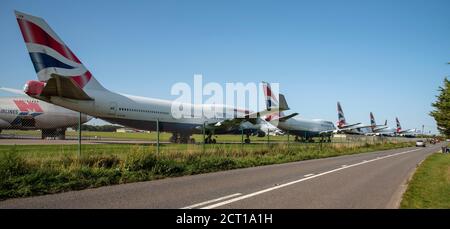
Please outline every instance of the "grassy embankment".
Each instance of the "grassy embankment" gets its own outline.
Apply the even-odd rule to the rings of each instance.
[[[103,186],[107,185],[150,180],[167,177],[187,175],[232,169],[296,161],[345,155],[410,146],[414,143],[384,143],[371,144],[365,143],[359,146],[352,144],[275,144],[270,146],[263,144],[246,145],[242,149],[240,144],[206,145],[205,151],[202,150],[202,145],[162,145],[160,154],[156,154],[155,146],[131,145],[83,145],[82,155],[78,158],[76,145],[0,146],[0,199],[38,195]]]
[[[118,140],[133,140],[152,141],[156,141],[157,137],[156,132],[147,133],[141,132],[129,133],[107,132],[82,131],[82,138],[88,140],[105,140],[109,139]],[[38,130],[3,130],[1,134],[5,135],[9,135],[18,137],[23,136],[32,136],[37,137],[41,136],[41,132]],[[217,135],[216,138],[218,143],[229,142],[241,142],[242,138],[240,135]],[[270,142],[287,142],[288,138],[287,134],[282,136],[269,136]],[[365,141],[372,143],[379,141],[379,137],[368,137],[360,136],[358,142]],[[251,142],[267,142],[268,138],[264,137],[250,136]],[[160,140],[163,142],[168,142],[172,134],[163,132],[160,135]],[[76,138],[78,133],[73,131],[67,131],[66,136],[71,139]],[[194,134],[192,137],[199,143],[203,141],[203,136],[200,134]],[[343,139],[336,139],[332,138],[333,142],[337,142],[348,141]],[[401,138],[395,138],[395,141],[407,141],[407,139]],[[292,143],[294,140],[294,136],[290,135],[289,139]],[[319,138],[315,138],[316,141],[319,141]]]
[[[431,155],[420,165],[409,184],[407,190],[403,196],[401,204],[401,208],[443,208],[447,209],[450,208],[450,155],[448,154],[436,153]]]

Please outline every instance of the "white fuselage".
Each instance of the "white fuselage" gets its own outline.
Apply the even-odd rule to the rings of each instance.
[[[245,111],[222,105],[215,105],[216,108],[214,117],[205,116],[203,112],[210,111],[211,105],[205,104],[194,104],[182,103],[183,109],[190,109],[192,115],[179,118],[172,115],[172,109],[173,101],[142,97],[116,93],[105,90],[98,90],[90,89],[85,92],[94,100],[77,100],[54,96],[50,97],[50,102],[70,109],[82,112],[95,117],[103,119],[109,122],[143,130],[156,130],[156,122],[159,122],[159,130],[169,132],[184,133],[189,134],[202,132],[202,126],[205,124],[217,123],[235,117],[244,117]],[[257,128],[250,123],[245,123],[240,124],[246,128]],[[235,127],[234,129],[222,130],[217,132],[227,132],[238,131]]]
[[[323,120],[310,120],[299,118],[291,118],[284,121],[272,121],[271,123],[275,125],[282,130],[291,134],[296,135],[302,137],[311,137],[318,136],[322,133],[328,132],[330,133],[336,128],[332,122]]]
[[[64,128],[78,125],[79,113],[71,110],[42,101],[26,96],[19,96],[17,97],[8,97],[0,98],[0,129],[47,129]],[[86,122],[92,118],[82,114],[82,123]]]

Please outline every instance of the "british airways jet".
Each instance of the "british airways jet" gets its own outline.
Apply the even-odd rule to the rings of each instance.
[[[65,131],[67,127],[76,126],[78,123],[79,113],[71,110],[35,99],[25,95],[20,96],[10,97],[4,97],[0,98],[0,132],[4,129],[36,130],[41,130],[41,136],[43,140],[48,137],[60,139],[65,139]],[[82,123],[89,121],[92,117],[82,114],[81,119]],[[13,93],[18,93],[25,94],[18,90]],[[5,88],[0,88],[0,89],[5,90]],[[7,89],[6,90],[11,91],[11,89]]]
[[[281,101],[280,106],[272,109],[253,113],[248,110],[222,105],[180,103],[178,107],[192,111],[189,117],[184,116],[178,117],[173,115],[172,110],[174,101],[163,100],[116,93],[108,90],[101,85],[79,59],[67,46],[42,18],[15,11],[16,17],[39,81],[31,80],[26,83],[23,91],[29,96],[114,123],[137,129],[148,130],[156,130],[158,125],[159,130],[172,133],[171,142],[187,143],[194,141],[189,137],[194,133],[202,133],[204,129],[207,135],[206,143],[215,143],[214,134],[231,133],[239,133],[245,130],[259,130],[260,117],[269,114],[289,109],[282,95],[279,95]],[[204,114],[206,110],[211,110],[212,106],[216,115],[212,118]],[[247,138],[249,143],[249,135],[247,131]]]
[[[286,116],[282,111],[280,113],[269,115],[264,119],[274,125],[281,130],[290,134],[295,135],[295,141],[306,141],[313,142],[313,137],[328,137],[328,141],[331,141],[331,135],[336,129],[333,122],[319,119],[314,119],[310,120],[302,118],[295,117],[299,113],[293,113]],[[278,102],[272,93],[271,88],[269,83],[263,82],[264,93],[266,97],[266,101],[272,101],[267,104],[269,110],[271,105],[277,105]]]
[[[361,125],[361,123],[348,124],[346,121],[342,107],[340,103],[341,102],[337,102],[338,119],[337,124],[337,128],[334,133],[354,134],[363,135],[365,134],[364,130],[372,126],[368,125]]]

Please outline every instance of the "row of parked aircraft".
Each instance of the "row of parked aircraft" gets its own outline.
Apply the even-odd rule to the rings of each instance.
[[[266,109],[255,112],[225,105],[215,105],[225,116],[209,118],[204,115],[198,116],[175,118],[171,112],[173,101],[141,97],[113,92],[103,87],[75,55],[42,18],[15,11],[16,17],[28,51],[39,80],[30,80],[25,84],[24,92],[29,98],[20,97],[0,100],[1,108],[0,115],[0,129],[9,127],[24,128],[40,128],[49,132],[75,125],[78,120],[78,112],[85,114],[82,121],[86,122],[92,117],[100,118],[111,123],[118,124],[136,129],[155,131],[158,125],[160,131],[172,133],[171,142],[185,143],[192,142],[191,135],[205,131],[207,136],[206,143],[216,143],[214,136],[218,134],[243,134],[247,136],[245,142],[250,143],[250,135],[264,136],[271,133],[288,133],[296,136],[297,140],[311,141],[314,136],[329,137],[337,133],[353,134],[398,135],[408,131],[402,131],[397,118],[397,129],[376,125],[372,115],[372,124],[364,126],[359,123],[347,124],[340,104],[338,101],[338,122],[336,128],[332,122],[323,120],[308,120],[296,117],[299,113],[284,114],[289,108],[284,95],[274,96],[268,83],[263,82],[263,89],[266,100]],[[196,115],[210,108],[211,104],[197,104],[181,103],[185,109],[191,109]]]

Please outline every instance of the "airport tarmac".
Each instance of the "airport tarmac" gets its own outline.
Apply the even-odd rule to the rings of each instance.
[[[264,209],[283,208],[398,208],[400,201],[408,180],[419,163],[432,153],[440,150],[441,144],[420,148],[413,147],[305,161],[241,169],[205,174],[103,187],[99,188],[34,197],[5,200],[0,203],[0,208],[230,208],[234,209],[247,208],[260,208]]]

